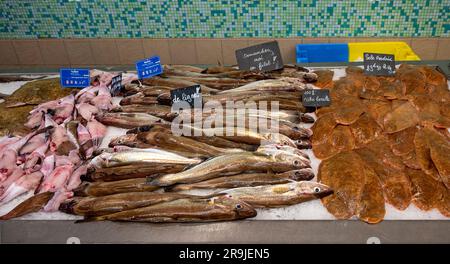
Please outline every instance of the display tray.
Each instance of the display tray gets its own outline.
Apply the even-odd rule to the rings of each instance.
[[[382,223],[375,225],[369,225],[357,220],[336,220],[321,204],[319,200],[312,201],[284,208],[258,210],[258,216],[251,220],[231,222],[204,224],[147,224],[102,222],[75,224],[74,220],[80,217],[59,213],[34,213],[11,221],[0,221],[0,243],[55,243],[78,242],[84,243],[139,242],[158,243],[187,242],[209,242],[216,243],[225,242],[248,243],[321,243],[325,242],[334,243],[432,243],[450,243],[450,234],[449,221],[436,210],[424,212],[411,205],[404,211],[400,211],[386,204],[386,215]],[[318,68],[330,69],[335,72],[334,79],[345,76],[344,67],[349,64],[312,64],[306,66],[311,69]],[[126,130],[108,126],[108,131],[101,146],[107,146],[111,138],[124,134]],[[28,196],[22,196],[0,207],[0,216],[8,211],[32,194]],[[449,77],[449,61],[439,61],[437,62],[417,62],[413,64],[425,64],[438,66]],[[26,82],[0,84],[0,91],[4,93],[11,93]],[[35,75],[44,74],[50,77],[56,77],[54,69],[43,69],[32,72],[14,72],[18,75],[29,74]],[[316,175],[318,166],[320,162],[314,155],[312,151],[308,149],[307,153],[311,157],[313,169]],[[104,70],[131,70],[123,68],[118,69],[106,68]],[[121,98],[115,98],[114,103],[118,103]]]

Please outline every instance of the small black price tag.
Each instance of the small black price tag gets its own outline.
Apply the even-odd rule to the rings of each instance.
[[[123,85],[122,84],[122,74],[120,74],[112,78],[111,85],[111,89],[110,89],[112,97],[113,96],[117,96],[115,95],[119,94],[122,89]]]
[[[364,53],[364,70],[365,74],[369,75],[384,76],[391,76],[395,74],[395,56],[391,54]]]
[[[172,89],[170,93],[171,97],[172,105],[176,105],[179,102],[183,101],[189,103],[191,107],[202,107],[202,98],[201,89],[200,85],[193,85],[195,86],[191,86],[183,88],[173,90]]]
[[[241,49],[235,51],[236,57],[240,70],[260,71],[264,72],[268,71],[277,70],[283,68],[283,63],[279,46],[277,41],[271,41],[273,42],[268,42]]]
[[[317,107],[328,106],[331,104],[331,100],[328,89],[308,89],[306,90],[305,90],[303,95],[302,98],[302,104],[307,107]]]

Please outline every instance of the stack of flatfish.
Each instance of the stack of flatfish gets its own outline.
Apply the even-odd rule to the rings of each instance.
[[[318,118],[313,127],[312,145],[314,154],[322,161],[320,165],[318,179],[335,190],[334,194],[321,200],[329,212],[339,219],[345,219],[355,216],[368,223],[376,223],[382,220],[385,214],[385,201],[399,210],[404,210],[412,203],[421,209],[427,211],[435,208],[445,216],[450,217],[450,138],[447,130],[450,126],[450,94],[446,77],[434,68],[426,66],[401,65],[393,77],[365,76],[361,68],[352,67],[346,68],[347,76],[337,81],[332,81],[332,74],[326,71],[317,72],[319,79],[317,85],[330,89],[332,103],[330,107],[324,107],[316,111]]]

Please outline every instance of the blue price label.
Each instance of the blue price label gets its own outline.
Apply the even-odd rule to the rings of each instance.
[[[150,58],[142,60],[136,62],[136,69],[138,74],[138,78],[141,79],[147,78],[161,74],[163,71],[160,61],[160,57],[159,56],[155,56]]]
[[[82,88],[86,87],[90,85],[90,78],[89,69],[81,69],[67,68],[65,69],[60,69],[60,78],[61,86],[63,87]]]

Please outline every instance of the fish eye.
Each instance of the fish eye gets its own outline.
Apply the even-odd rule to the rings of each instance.
[[[297,160],[294,160],[293,163],[294,166],[297,166],[301,163]]]
[[[238,209],[242,209],[242,205],[240,204],[236,204],[235,208]]]
[[[319,188],[321,187],[315,187],[314,190],[315,193],[319,193],[321,189]]]
[[[228,198],[232,198],[232,195],[227,195]]]
[[[300,176],[301,175],[299,171],[296,171],[295,174],[296,176]]]

